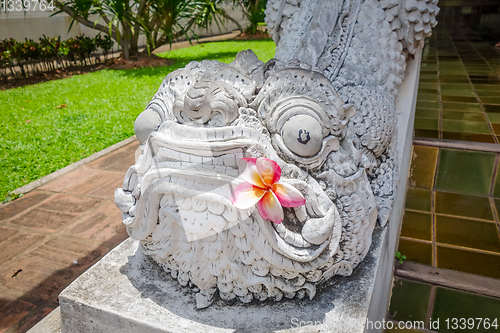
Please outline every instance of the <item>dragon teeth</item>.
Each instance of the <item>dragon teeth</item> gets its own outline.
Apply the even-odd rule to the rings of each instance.
[[[224,211],[225,207],[223,204],[216,202],[208,202],[207,205],[208,210],[213,214],[217,215],[221,215]]]
[[[225,212],[224,210],[223,216],[226,220],[230,222],[234,222],[238,221],[238,213],[236,209],[232,207],[226,207]]]
[[[178,195],[175,195],[175,201],[179,207],[180,208],[183,210],[191,210],[192,206],[192,201],[190,197],[186,197]]]
[[[225,155],[222,157],[223,163],[223,165],[228,166],[237,166],[238,164],[238,160],[236,156],[234,155]]]
[[[202,212],[206,210],[207,208],[207,204],[205,200],[198,199],[194,197],[192,199],[192,206],[194,210],[198,212]]]

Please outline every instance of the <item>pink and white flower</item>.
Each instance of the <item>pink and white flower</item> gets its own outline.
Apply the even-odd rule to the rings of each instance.
[[[245,182],[237,186],[234,190],[233,204],[236,208],[243,209],[247,209],[257,204],[258,212],[263,219],[279,224],[283,221],[284,216],[282,207],[298,207],[305,204],[305,199],[300,192],[294,187],[288,184],[278,182],[281,176],[281,169],[277,163],[271,160],[264,158],[242,158],[239,163],[240,172],[242,172],[241,177]]]

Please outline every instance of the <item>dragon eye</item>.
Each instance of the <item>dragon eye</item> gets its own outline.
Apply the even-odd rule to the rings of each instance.
[[[320,151],[322,144],[323,136],[322,131],[322,127],[316,119],[307,115],[297,115],[290,118],[283,126],[281,135],[288,149],[299,156],[308,157],[315,155]]]

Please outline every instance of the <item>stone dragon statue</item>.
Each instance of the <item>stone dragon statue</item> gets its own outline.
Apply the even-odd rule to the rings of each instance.
[[[167,75],[154,97],[137,119],[135,125],[136,135],[141,144],[142,154],[126,174],[123,187],[115,191],[115,200],[131,238],[141,241],[141,249],[183,286],[190,286],[196,293],[197,308],[209,307],[217,291],[223,300],[238,299],[245,303],[256,300],[314,297],[317,285],[335,275],[348,276],[367,255],[377,220],[382,228],[389,220],[395,187],[395,99],[405,71],[406,59],[422,49],[425,38],[436,24],[437,0],[268,0],[266,15],[267,27],[277,46],[275,58],[263,64],[251,50],[239,52],[230,65],[214,61],[191,62],[185,67]],[[232,190],[241,183],[241,160],[272,160],[281,170],[280,183],[293,188],[303,196],[305,204],[297,207],[281,206],[282,223],[272,223],[256,206],[235,208]]]

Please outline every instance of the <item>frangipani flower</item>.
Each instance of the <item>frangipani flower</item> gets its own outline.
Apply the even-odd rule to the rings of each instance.
[[[233,204],[236,208],[243,209],[247,209],[257,204],[258,212],[263,219],[279,224],[283,221],[284,215],[282,207],[298,207],[305,204],[305,199],[300,192],[294,187],[288,184],[278,182],[281,176],[281,169],[277,163],[271,160],[264,158],[242,158],[239,163],[240,172],[242,172],[241,177],[245,182],[237,186],[234,190]]]

